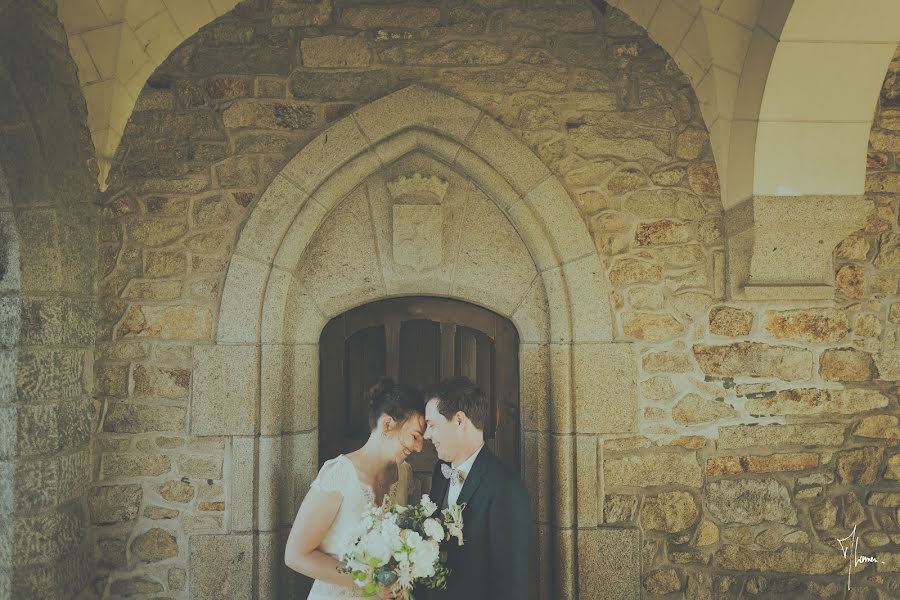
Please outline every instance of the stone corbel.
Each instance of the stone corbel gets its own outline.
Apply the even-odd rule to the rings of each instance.
[[[727,269],[729,297],[752,300],[797,299],[802,301],[833,298],[834,271],[833,250],[844,238],[864,226],[872,203],[863,196],[756,196],[725,212],[725,230],[727,242]]]

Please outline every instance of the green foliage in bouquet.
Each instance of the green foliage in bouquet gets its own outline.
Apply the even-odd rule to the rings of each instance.
[[[371,505],[366,508],[361,525],[364,532],[353,540],[344,556],[345,565],[338,568],[339,572],[349,574],[366,597],[376,596],[384,589],[391,589],[403,600],[414,600],[412,589],[414,585],[421,585],[429,589],[446,589],[450,569],[446,565],[446,553],[440,551],[439,544],[455,536],[462,546],[462,506],[454,505],[436,515],[437,507],[426,494],[418,504],[410,507],[385,505],[380,507]]]

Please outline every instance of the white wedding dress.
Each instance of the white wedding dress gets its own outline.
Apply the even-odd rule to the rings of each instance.
[[[311,484],[311,488],[329,492],[339,492],[343,497],[340,507],[331,527],[319,547],[320,550],[339,560],[348,539],[358,531],[365,505],[370,502],[375,503],[375,496],[371,487],[362,483],[351,460],[344,455],[339,456],[324,463],[316,478]],[[361,588],[351,588],[332,584],[319,580],[315,580],[307,600],[329,600],[343,598],[354,598],[363,596]],[[405,462],[399,465],[398,479],[391,487],[385,498],[390,502],[403,505],[407,504],[409,485],[412,475],[412,467]]]

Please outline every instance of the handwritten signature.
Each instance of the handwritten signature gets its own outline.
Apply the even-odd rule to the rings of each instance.
[[[842,538],[835,538],[841,547],[844,558],[849,558],[848,554],[852,551],[852,557],[848,568],[847,589],[850,590],[850,577],[854,566],[861,564],[882,562],[871,556],[858,555],[858,547],[859,539],[856,534],[856,526],[854,526],[849,536]],[[848,546],[844,546],[844,542],[848,542]]]

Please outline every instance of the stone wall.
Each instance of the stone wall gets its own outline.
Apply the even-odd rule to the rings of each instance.
[[[848,566],[833,541],[855,523],[868,551],[896,544],[896,497],[888,492],[897,462],[888,456],[896,437],[896,308],[896,185],[890,87],[873,135],[873,193],[883,192],[880,216],[839,248],[838,292],[833,302],[767,305],[724,302],[724,262],[718,182],[708,139],[690,83],[647,35],[616,10],[581,2],[549,2],[526,9],[520,1],[389,3],[274,0],[269,3],[245,3],[180,46],[149,80],[125,133],[105,201],[100,236],[100,310],[95,376],[96,428],[90,510],[100,595],[186,598],[216,580],[221,567],[190,541],[191,535],[233,532],[233,481],[227,479],[236,455],[230,439],[189,435],[197,363],[215,338],[222,287],[238,233],[276,173],[327,125],[380,97],[414,83],[463,99],[498,120],[529,146],[565,185],[591,232],[612,289],[616,339],[638,347],[641,368],[639,435],[578,435],[576,467],[580,597],[626,597],[677,594],[690,598],[735,597],[739,594],[838,597]],[[883,573],[897,566],[897,555],[879,551],[886,563],[854,576],[854,587],[888,585]]]
[[[643,436],[601,441],[599,453],[603,458],[598,514],[605,522],[639,527],[642,532],[642,588],[648,597],[677,592],[687,597],[844,598],[850,561],[843,557],[837,538],[846,538],[856,527],[860,555],[875,556],[880,563],[853,567],[849,598],[887,598],[898,594],[898,453],[898,322],[898,191],[898,66],[896,56],[885,82],[870,141],[867,194],[877,205],[865,228],[844,240],[836,250],[836,288],[833,300],[811,303],[705,302],[683,335],[667,334],[672,341],[645,343],[642,358]],[[630,318],[622,312],[624,328]]]
[[[89,162],[93,152],[86,126],[86,110],[61,24],[57,21],[55,1],[0,2],[0,277],[0,531],[0,599],[72,598],[90,584],[94,548],[89,543],[85,498],[90,484],[90,439],[96,245],[96,190]]]

